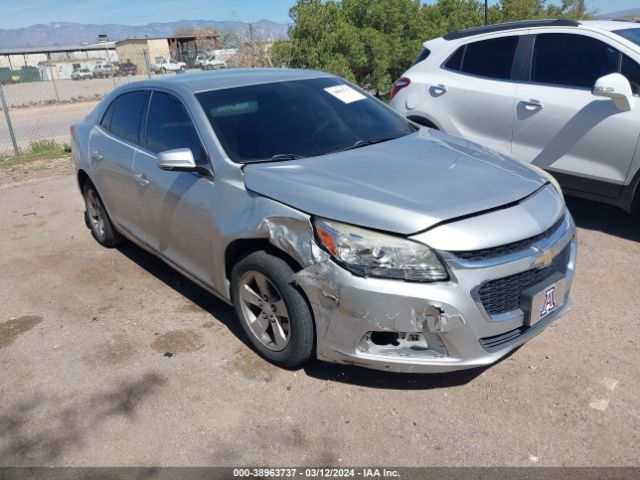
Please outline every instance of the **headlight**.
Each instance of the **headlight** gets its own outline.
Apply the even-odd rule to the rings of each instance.
[[[424,282],[448,280],[448,274],[442,263],[431,249],[423,244],[402,238],[384,234],[325,219],[314,219],[314,226],[318,241],[332,256],[334,260],[354,274],[366,277],[375,277]]]

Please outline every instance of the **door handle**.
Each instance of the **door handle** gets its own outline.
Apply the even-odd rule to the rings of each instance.
[[[98,150],[93,150],[91,154],[91,158],[96,161],[100,161],[104,158],[103,157],[102,153]]]
[[[543,109],[543,105],[541,101],[536,99],[531,99],[529,100],[522,100],[521,102],[524,106],[526,110],[531,111],[539,110]]]
[[[134,177],[137,183],[142,186],[146,186],[150,183],[149,181],[143,173],[137,173],[139,174],[135,174]]]
[[[436,85],[431,87],[431,91],[434,95],[439,96],[445,94],[448,90],[446,86],[442,84],[441,84]]]

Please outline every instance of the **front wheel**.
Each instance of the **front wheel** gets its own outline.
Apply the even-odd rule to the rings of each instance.
[[[288,368],[299,367],[309,360],[313,354],[314,330],[312,314],[303,296],[291,283],[291,278],[294,272],[284,260],[259,250],[249,255],[233,267],[231,279],[232,297],[236,313],[244,330],[255,349],[266,359],[277,365]]]
[[[100,197],[92,184],[88,182],[84,185],[83,192],[86,207],[85,216],[85,221],[91,232],[94,239],[104,247],[113,247],[122,242],[122,238],[113,226]]]

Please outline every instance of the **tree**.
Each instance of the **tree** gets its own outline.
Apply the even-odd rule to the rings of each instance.
[[[276,64],[286,63],[298,67],[326,70],[351,80],[379,94],[388,90],[390,84],[415,57],[424,38],[425,18],[420,0],[299,0],[289,11],[294,26],[290,29],[288,43],[280,42],[274,46],[274,59]]]
[[[290,10],[290,17],[292,21],[287,40],[274,43],[272,50],[272,64],[276,66],[290,66],[328,71],[355,82],[379,96],[389,91],[392,81],[400,76],[411,64],[420,51],[423,42],[455,30],[478,26],[484,24],[484,0],[438,0],[433,4],[425,4],[419,0],[298,0]],[[587,18],[593,14],[586,9],[585,0],[563,0],[561,5],[547,5],[547,0],[501,0],[489,10],[490,23],[537,18]]]

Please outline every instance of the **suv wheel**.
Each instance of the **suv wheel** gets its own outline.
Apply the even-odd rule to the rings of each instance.
[[[83,194],[86,208],[85,215],[85,221],[93,236],[96,241],[105,247],[114,247],[122,241],[122,237],[115,229],[112,224],[104,206],[95,188],[91,183],[87,182],[83,188]]]
[[[261,250],[247,256],[234,266],[231,277],[232,298],[237,315],[244,330],[255,349],[265,358],[273,363],[286,368],[297,368],[310,359],[313,353],[314,329],[312,314],[302,294],[291,285],[291,278],[294,272],[285,261]]]

